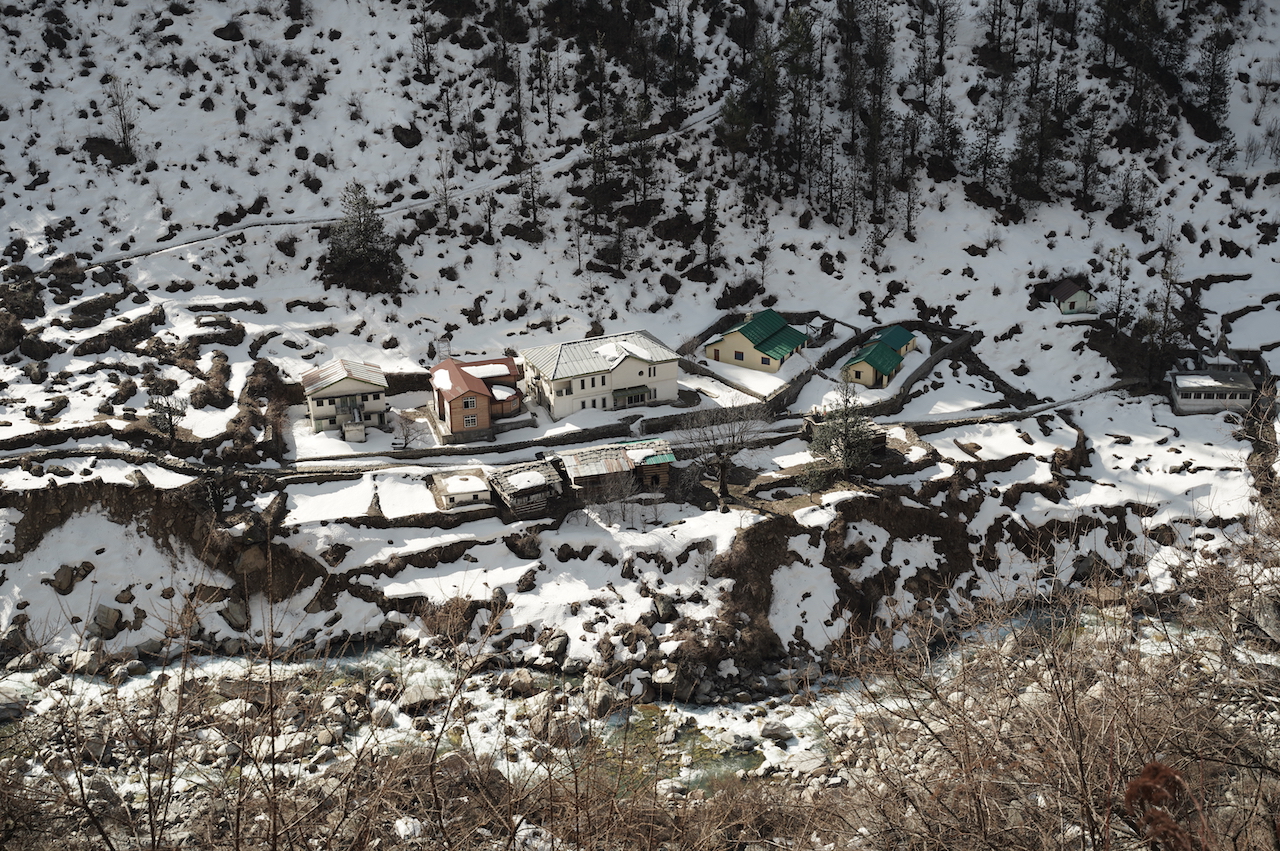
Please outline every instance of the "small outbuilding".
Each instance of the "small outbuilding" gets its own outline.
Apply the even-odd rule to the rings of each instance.
[[[845,380],[870,388],[884,388],[900,370],[904,357],[884,342],[876,341],[863,346],[850,357],[841,368],[841,375]]]
[[[488,477],[492,489],[518,518],[527,519],[543,515],[551,499],[563,493],[563,480],[559,471],[553,464],[543,459],[506,466],[493,470]]]
[[[1098,313],[1097,301],[1093,294],[1078,279],[1066,278],[1051,287],[1048,294],[1049,298],[1059,309],[1062,314],[1067,315],[1086,313]]]
[[[492,503],[490,485],[483,472],[477,469],[437,473],[432,476],[433,488],[437,502],[443,508],[447,509],[475,505],[487,505]]]
[[[670,484],[670,465],[676,460],[668,441],[661,439],[646,439],[566,451],[558,455],[564,466],[569,483],[575,490],[589,494],[595,494],[609,489],[614,482],[634,483],[641,490],[662,490]]]
[[[882,329],[874,334],[869,341],[867,345],[873,345],[877,343],[882,343],[903,357],[909,352],[917,350],[918,346],[916,335],[897,324]]]

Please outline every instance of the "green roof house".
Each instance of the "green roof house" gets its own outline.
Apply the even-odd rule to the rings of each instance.
[[[874,341],[860,348],[841,368],[842,377],[851,382],[871,388],[885,387],[892,378],[901,368],[904,357],[883,341]]]
[[[704,345],[704,354],[709,360],[720,361],[761,371],[776,373],[786,358],[806,344],[808,338],[805,333],[787,324],[783,317],[771,309],[766,309],[747,316],[745,320]]]
[[[910,351],[917,350],[916,335],[897,325],[893,325],[879,331],[871,338],[870,343],[882,342],[900,355],[904,356]]]

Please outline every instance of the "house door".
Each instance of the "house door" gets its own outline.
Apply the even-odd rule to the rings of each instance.
[[[720,350],[717,348],[713,350],[713,356],[715,361],[720,361]]]

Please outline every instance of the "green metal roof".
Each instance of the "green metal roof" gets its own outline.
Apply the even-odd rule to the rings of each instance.
[[[732,328],[727,333],[738,331],[748,338],[752,343],[757,345],[787,325],[783,317],[771,309],[766,309],[755,313],[743,322]]]
[[[915,335],[898,325],[894,325],[882,330],[873,338],[873,342],[883,342],[890,348],[896,351],[900,350],[911,342]]]
[[[787,324],[783,317],[771,309],[765,309],[754,314],[747,320],[729,329],[721,338],[736,331],[742,333],[761,354],[780,360],[801,347],[807,341],[807,335]]]
[[[883,342],[877,341],[861,348],[845,363],[844,367],[863,362],[867,363],[883,375],[890,375],[902,362],[903,358],[898,353]]]
[[[667,440],[654,438],[620,443],[619,446],[623,448],[636,464],[643,466],[675,462],[676,458]]]

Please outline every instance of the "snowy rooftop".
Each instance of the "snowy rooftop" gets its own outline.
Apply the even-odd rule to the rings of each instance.
[[[1252,380],[1244,374],[1213,371],[1195,371],[1197,372],[1170,373],[1170,379],[1177,390],[1213,390],[1253,392],[1256,388]]]
[[[643,330],[535,347],[520,352],[525,362],[548,379],[564,379],[610,371],[629,355],[651,363],[658,363],[677,360],[679,355],[648,332]]]
[[[382,368],[375,364],[344,359],[337,359],[321,367],[314,368],[304,373],[301,378],[305,394],[311,396],[344,379],[349,378],[385,389],[388,385]]]

